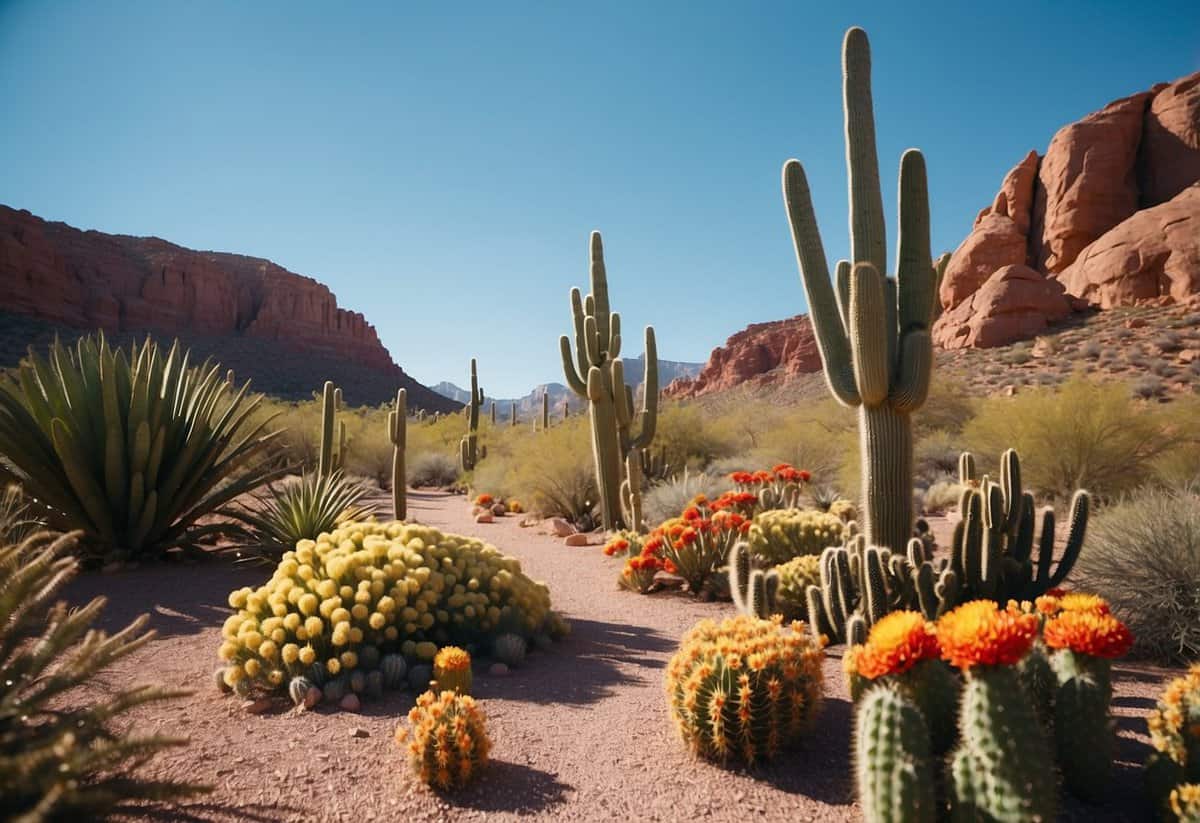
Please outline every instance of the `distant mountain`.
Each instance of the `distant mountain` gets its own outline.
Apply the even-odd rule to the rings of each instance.
[[[535,419],[541,412],[542,394],[548,393],[552,416],[561,418],[565,402],[573,415],[583,410],[583,402],[566,385],[556,382],[537,385],[527,394],[518,398],[495,398],[485,395],[485,411],[493,401],[497,404],[497,419],[510,420],[512,403],[516,403],[518,421]],[[700,371],[704,364],[659,359],[659,385],[662,389],[677,378],[694,378]],[[434,392],[460,403],[466,403],[469,398],[469,391],[447,380],[431,387]],[[637,392],[640,388],[644,369],[644,354],[637,358],[625,360],[627,381]],[[481,383],[486,380],[481,375]],[[631,378],[638,382],[631,382]]]

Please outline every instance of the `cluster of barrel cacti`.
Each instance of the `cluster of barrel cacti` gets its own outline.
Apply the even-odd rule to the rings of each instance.
[[[783,563],[802,555],[819,555],[824,549],[841,543],[845,523],[834,514],[812,510],[794,508],[766,510],[755,515],[747,535],[748,541],[756,559],[767,564]]]
[[[800,741],[819,708],[823,690],[822,673],[823,647],[798,625],[785,626],[779,617],[767,620],[741,615],[720,621],[703,620],[687,632],[666,670],[665,687],[672,719],[685,743],[695,753],[720,762],[732,760],[753,764],[766,761]]]
[[[548,589],[524,576],[517,560],[476,539],[444,534],[433,528],[397,522],[381,523],[345,523],[315,541],[305,540],[283,556],[270,580],[260,588],[234,590],[228,601],[235,611],[225,622],[219,656],[225,662],[220,676],[226,685],[244,695],[257,691],[282,691],[293,677],[306,677],[326,691],[327,700],[346,690],[366,692],[376,670],[386,682],[404,675],[382,666],[393,655],[402,655],[410,669],[425,668],[416,682],[423,687],[432,677],[428,667],[440,647],[458,643],[468,648],[498,635],[517,634],[526,639],[557,639],[569,628],[550,607]]]
[[[625,382],[621,348],[620,315],[610,310],[602,241],[598,231],[591,234],[590,293],[584,298],[578,288],[572,288],[570,296],[574,330],[574,354],[571,339],[565,335],[560,338],[560,351],[567,386],[588,403],[601,520],[605,529],[614,530],[624,528],[642,530],[640,473],[642,454],[653,440],[657,422],[658,398],[658,366],[654,328],[646,326],[642,408],[636,412],[633,391]]]
[[[408,716],[408,727],[400,726],[396,732],[396,741],[407,751],[413,772],[420,780],[440,790],[451,790],[465,786],[476,778],[488,762],[491,745],[486,729],[486,717],[476,701],[468,695],[450,690],[440,692],[428,691],[420,695]]]
[[[479,385],[476,360],[472,358],[470,362],[470,381],[469,398],[465,408],[468,425],[467,433],[460,442],[460,466],[463,472],[473,471],[478,461],[486,456],[486,446],[478,444],[479,413],[484,401],[484,394]]]
[[[856,708],[855,754],[857,786],[866,821],[1011,820],[1054,820],[1057,811],[1059,778],[1067,791],[1090,802],[1100,799],[1108,782],[1114,755],[1115,731],[1109,708],[1111,660],[1127,653],[1133,638],[1099,597],[1052,594],[1032,603],[1000,605],[990,600],[970,600],[933,622],[917,611],[893,611],[874,625],[864,643],[851,648],[843,661]],[[1033,654],[1048,661],[1050,674],[1048,696],[1037,695],[1024,664]],[[936,773],[946,752],[944,795],[939,799]]]
[[[1153,751],[1147,764],[1146,780],[1156,819],[1192,823],[1200,819],[1200,664],[1192,666],[1186,674],[1170,681],[1148,719],[1148,724]]]

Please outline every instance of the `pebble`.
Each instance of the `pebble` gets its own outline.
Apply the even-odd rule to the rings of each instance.
[[[315,686],[308,689],[304,699],[303,704],[306,709],[311,709],[320,703],[323,698],[323,691]]]
[[[350,729],[350,736],[353,738],[366,738],[370,736],[369,732],[365,729],[360,727],[354,727]]]
[[[549,525],[552,530],[557,536],[564,537],[574,534],[578,531],[570,522],[560,517],[550,518]]]
[[[250,714],[259,715],[264,713],[271,709],[273,703],[272,699],[268,697],[264,697],[256,700],[247,700],[242,705],[245,711]]]
[[[589,535],[582,533],[576,533],[565,536],[564,543],[568,546],[574,546],[576,547],[589,545]]]
[[[481,511],[475,518],[475,523],[490,523],[494,522],[494,515],[489,511]]]
[[[507,676],[510,670],[508,666],[502,662],[496,662],[491,665],[488,670],[489,675],[500,677]]]

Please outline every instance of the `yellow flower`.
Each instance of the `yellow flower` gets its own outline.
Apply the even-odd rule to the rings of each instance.
[[[444,671],[462,671],[471,668],[471,659],[469,654],[459,647],[447,646],[438,651],[434,660],[434,666]]]
[[[341,662],[336,658],[330,658],[326,664],[327,671],[332,675],[337,675],[341,669]]]
[[[295,643],[288,643],[281,648],[281,658],[285,664],[291,665],[296,662],[299,658],[300,649]]]
[[[306,665],[312,665],[316,659],[316,654],[314,649],[310,644],[300,648],[299,655],[300,662]]]

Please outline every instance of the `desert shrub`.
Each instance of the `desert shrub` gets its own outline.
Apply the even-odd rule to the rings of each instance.
[[[960,381],[953,379],[943,379],[939,378],[931,383],[928,399],[913,416],[914,430],[914,437],[920,439],[928,436],[935,432],[959,433],[976,412],[978,407],[977,394]]]
[[[936,430],[921,438],[914,444],[914,473],[919,485],[923,481],[929,482],[946,474],[956,472],[960,455],[964,449],[962,436],[943,430]]]
[[[739,444],[737,436],[722,418],[707,414],[695,405],[670,403],[660,406],[653,448],[664,453],[669,466],[703,469],[715,460],[736,454]]]
[[[1115,613],[1129,625],[1135,636],[1138,651],[1169,662],[1200,659],[1200,498],[1195,491],[1145,490],[1098,513],[1092,522],[1077,566],[1086,583],[1109,599]]]
[[[1002,361],[1012,365],[1022,365],[1029,362],[1032,358],[1031,352],[1024,350],[1015,350],[1015,349],[1002,356]]]
[[[821,484],[813,486],[809,490],[809,497],[814,508],[820,511],[826,512],[830,510],[833,505],[840,500],[845,499],[837,487],[831,484]]]
[[[766,428],[759,434],[746,455],[746,463],[736,468],[747,470],[784,463],[808,470],[817,483],[829,483],[837,477],[845,458],[847,445],[856,441],[856,420],[852,410],[842,407],[830,398],[824,397],[820,400],[809,402],[797,407],[780,407],[776,405],[754,410],[766,424]]]
[[[475,485],[489,490],[503,495],[517,497],[533,511],[545,517],[563,517],[582,527],[591,528],[598,497],[592,455],[588,420],[580,415],[543,431],[522,433],[495,445],[474,473]]]
[[[408,477],[409,485],[415,488],[428,487],[442,488],[453,485],[458,475],[458,464],[450,455],[439,452],[428,452],[418,456],[408,464]]]
[[[754,517],[748,533],[749,544],[755,558],[769,565],[781,564],[801,555],[819,555],[826,547],[841,544],[844,523],[838,516],[826,512],[798,509],[778,509],[761,512]]]
[[[1131,390],[1133,395],[1143,399],[1151,399],[1161,396],[1165,388],[1162,380],[1157,377],[1147,375],[1137,380],[1132,386]]]
[[[266,493],[256,494],[252,502],[231,507],[225,512],[246,525],[245,545],[260,553],[276,557],[293,548],[302,540],[315,540],[320,534],[333,531],[339,521],[345,519],[365,519],[373,514],[375,507],[362,504],[369,490],[361,484],[347,477],[339,470],[326,475],[306,470],[301,476],[270,484]]]
[[[1153,339],[1152,345],[1161,351],[1169,353],[1178,351],[1182,346],[1182,337],[1178,332],[1171,330],[1165,330]]]
[[[964,430],[964,439],[977,456],[998,455],[1011,446],[1021,454],[1025,486],[1051,497],[1065,500],[1078,488],[1087,488],[1102,500],[1143,484],[1152,474],[1153,461],[1173,445],[1173,440],[1160,415],[1135,403],[1124,384],[1091,380],[1077,375],[1056,389],[1036,389],[1011,397],[990,399]]]
[[[701,472],[690,472],[685,470],[673,478],[654,487],[643,494],[643,510],[646,521],[653,524],[659,523],[679,515],[698,494],[713,500],[733,485],[727,478],[714,476]]]
[[[439,646],[480,644],[501,633],[517,633],[529,639],[543,634],[553,638],[566,633],[566,624],[550,608],[549,589],[523,575],[519,561],[474,538],[444,534],[430,527],[399,523],[348,522],[317,541],[303,541],[283,556],[269,582],[255,590],[245,587],[230,594],[229,605],[237,611],[225,622],[219,655],[226,663],[225,682],[241,692],[282,690],[293,676],[311,676],[318,682],[326,678],[353,682],[355,672],[369,671],[387,655],[397,653],[411,659],[432,660]]]
[[[388,433],[387,416],[390,409],[386,407],[362,407],[344,410],[339,416],[347,430],[346,453],[342,460],[342,468],[349,474],[370,478],[380,489],[389,490],[391,485],[393,447]]]
[[[111,348],[102,334],[81,338],[73,351],[56,342],[48,360],[31,351],[16,379],[0,379],[0,453],[45,522],[57,531],[82,530],[86,550],[93,554],[141,557],[158,555],[173,547],[194,545],[222,531],[223,524],[197,522],[239,496],[280,474],[269,467],[270,421],[247,422],[261,400],[235,388],[215,364],[188,367],[186,353],[176,344],[166,353],[151,339],[126,351]]]
[[[780,751],[795,745],[803,737],[819,707],[823,689],[821,666],[824,652],[808,633],[781,626],[780,619],[764,620],[742,615],[721,621],[702,620],[684,635],[680,648],[667,666],[666,686],[671,716],[682,738],[693,753],[721,762],[732,759],[752,764],[772,759]],[[759,661],[745,665],[734,661]]]
[[[1200,397],[1191,395],[1178,398],[1168,406],[1156,410],[1162,421],[1173,446],[1158,456],[1154,463],[1155,479],[1160,486],[1170,489],[1189,488],[1200,488]]]
[[[947,475],[931,484],[920,496],[920,508],[924,513],[929,514],[944,512],[954,509],[959,503],[963,488],[959,483],[957,478],[951,475]]]
[[[442,790],[461,788],[476,779],[487,764],[491,745],[486,730],[486,717],[473,698],[450,691],[443,691],[439,694],[428,691],[419,696],[407,719],[412,729],[397,728],[396,741],[407,750],[413,773],[423,782]]]
[[[78,567],[70,556],[76,533],[56,539],[44,534],[0,549],[0,741],[0,809],[5,819],[26,821],[99,820],[147,801],[158,803],[207,791],[203,786],[142,777],[138,770],[162,751],[186,745],[187,739],[158,734],[134,734],[124,727],[130,711],[141,705],[169,700],[189,694],[149,685],[111,691],[111,687],[98,700],[75,690],[95,682],[106,668],[144,646],[154,634],[145,630],[145,615],[112,637],[91,628],[105,602],[99,597],[78,610],[53,601]],[[60,697],[69,692],[73,698],[64,704]]]

